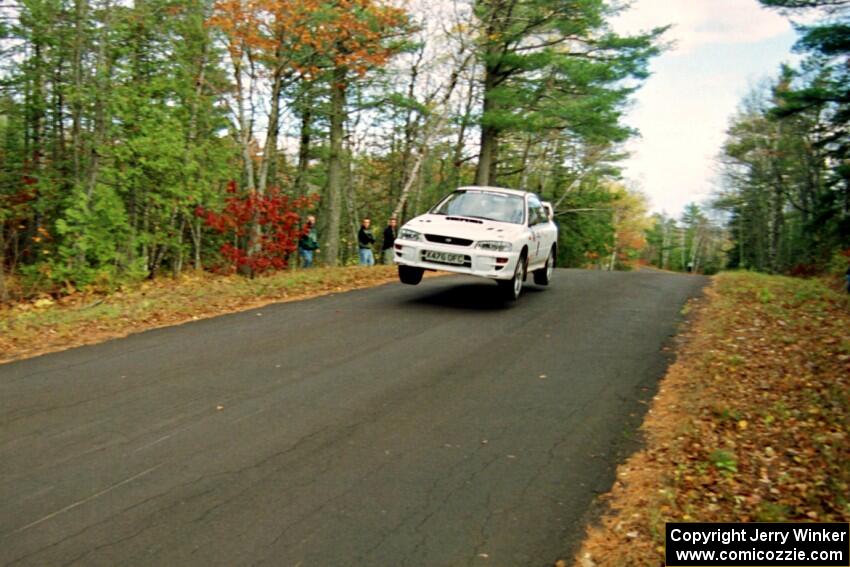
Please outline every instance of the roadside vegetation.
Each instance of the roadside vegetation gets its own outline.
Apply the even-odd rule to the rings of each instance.
[[[668,370],[643,426],[646,446],[619,467],[613,491],[602,498],[609,511],[592,527],[575,563],[581,567],[664,564],[664,523],[668,521],[850,521],[850,359],[850,300],[847,293],[835,291],[818,279],[802,279],[743,272],[725,272],[717,275],[705,298],[689,305],[691,324],[682,337],[677,360]]]
[[[0,363],[127,335],[131,333],[257,307],[273,302],[288,301],[376,285],[397,279],[395,267],[390,266],[317,268],[307,270],[285,271],[251,279],[233,275],[187,274],[176,280],[168,279],[150,281],[120,289],[111,293],[67,295],[55,300],[46,295],[0,309]]]
[[[107,0],[34,0],[3,3],[0,38],[0,302],[61,295],[203,270],[253,275],[281,269],[293,257],[305,214],[316,213],[320,264],[345,265],[357,256],[356,232],[364,215],[381,231],[392,215],[402,224],[460,185],[487,184],[530,189],[555,202],[563,213],[560,265],[614,264],[629,242],[619,237],[632,221],[619,212],[630,199],[617,167],[624,145],[635,133],[622,119],[634,92],[648,76],[649,62],[663,48],[663,26],[630,36],[617,35],[609,24],[622,7],[603,0],[557,3],[541,0],[518,0],[509,6],[495,0],[463,0],[439,5],[371,0],[250,0],[111,2]],[[5,280],[24,281],[15,288]]]

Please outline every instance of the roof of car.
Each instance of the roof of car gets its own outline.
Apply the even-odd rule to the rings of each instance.
[[[465,186],[457,188],[458,191],[475,190],[492,192],[509,194],[523,196],[529,194],[529,192],[518,190],[500,187],[486,186]]]

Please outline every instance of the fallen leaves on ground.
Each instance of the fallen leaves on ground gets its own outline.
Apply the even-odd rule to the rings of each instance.
[[[55,301],[45,298],[0,308],[0,363],[86,344],[91,344],[141,331],[258,307],[274,302],[289,301],[377,285],[398,280],[394,265],[373,267],[317,268],[306,270],[284,271],[252,279],[234,275],[190,274],[179,279],[161,278],[107,295],[95,296],[77,293]]]
[[[605,498],[609,511],[598,525],[592,526],[574,564],[602,566],[664,565],[664,524],[668,521],[850,521],[850,442],[850,389],[850,302],[845,294],[837,293],[819,281],[746,273],[725,273],[717,276],[705,299],[696,302],[692,324],[686,333],[676,361],[669,369],[644,423],[646,446],[618,469],[616,484]]]

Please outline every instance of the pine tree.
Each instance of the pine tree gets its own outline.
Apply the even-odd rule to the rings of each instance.
[[[591,142],[625,140],[631,132],[619,122],[624,103],[642,78],[646,78],[648,59],[658,53],[657,40],[664,31],[661,27],[647,34],[625,37],[614,34],[607,26],[607,19],[616,12],[602,0],[572,0],[554,3],[544,0],[476,0],[475,12],[480,22],[478,58],[483,68],[483,105],[480,122],[481,134],[476,185],[496,184],[499,161],[499,142],[508,132],[528,132],[537,136],[551,130],[568,132]]]

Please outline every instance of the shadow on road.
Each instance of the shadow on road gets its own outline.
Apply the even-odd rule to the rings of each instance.
[[[466,284],[460,284],[431,293],[425,293],[410,300],[409,303],[447,308],[482,311],[496,311],[508,308],[517,303],[504,299],[498,286],[494,283],[470,283]],[[544,291],[544,289],[533,285],[525,285],[518,302],[531,301],[533,296]]]

